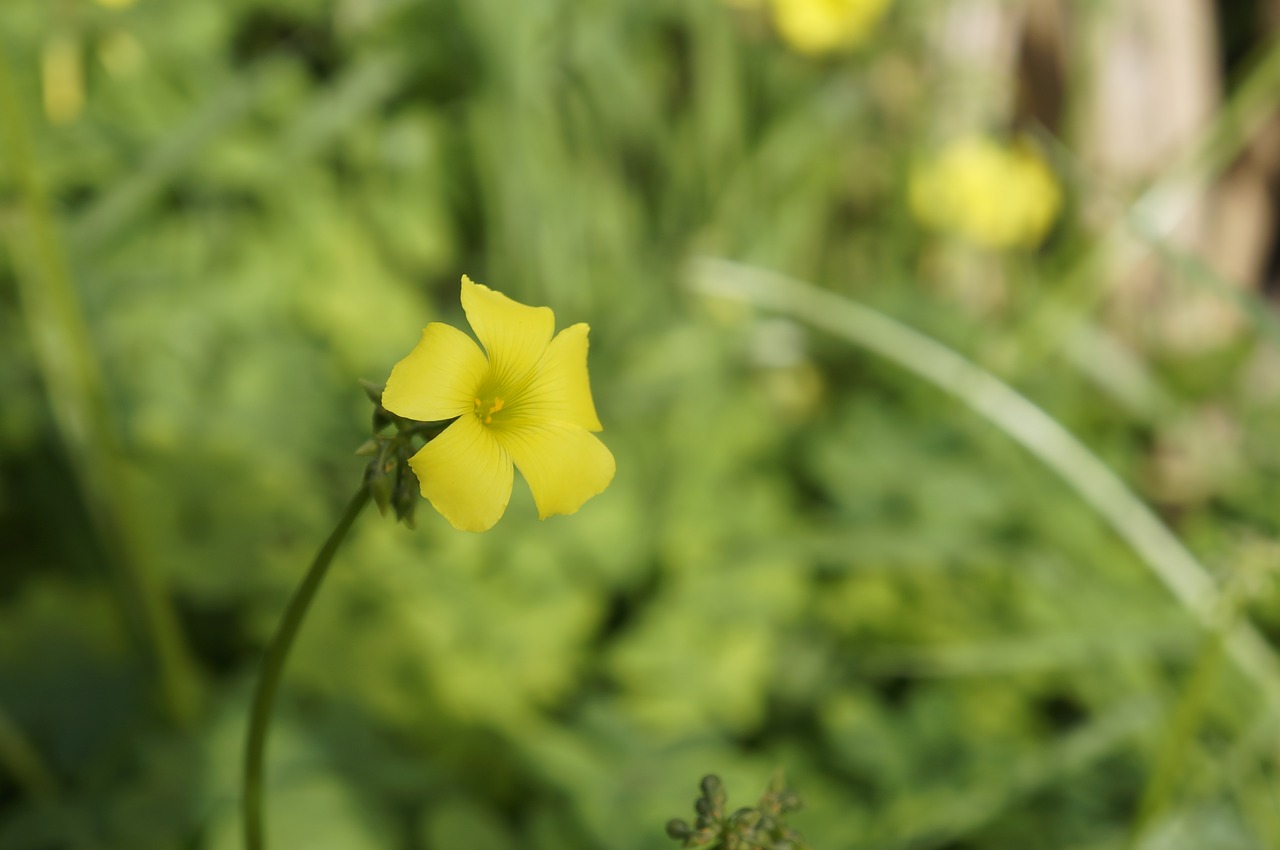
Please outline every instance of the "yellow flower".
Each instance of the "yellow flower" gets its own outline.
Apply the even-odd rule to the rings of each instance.
[[[985,248],[1035,247],[1040,243],[1056,219],[1062,203],[1061,189],[1050,169],[1032,147],[1021,143],[1008,148],[987,137],[972,137],[956,141],[932,161],[914,170],[910,183],[910,202],[914,215],[925,225],[955,234]]]
[[[868,36],[888,6],[889,0],[772,0],[775,24],[783,40],[796,51],[807,54],[816,55],[859,44]]]
[[[541,518],[576,512],[589,498],[604,491],[616,473],[613,455],[591,432],[601,430],[590,391],[587,366],[588,325],[579,323],[553,336],[554,315],[549,308],[525,306],[463,276],[461,302],[470,325],[484,347],[484,353],[468,335],[448,325],[433,322],[426,327],[417,346],[394,367],[381,398],[385,408],[402,417],[422,421],[457,419],[409,460],[424,496],[457,530],[482,531],[492,527],[505,511],[513,486],[513,463],[528,482]]]
[[[84,72],[80,43],[67,35],[54,35],[44,46],[42,57],[42,79],[45,114],[53,124],[64,125],[74,122],[82,112],[85,103]]]

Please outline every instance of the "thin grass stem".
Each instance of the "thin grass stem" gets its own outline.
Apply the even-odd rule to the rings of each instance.
[[[1197,139],[1188,147],[1187,152],[1137,197],[1061,279],[1055,291],[1026,318],[1018,334],[1019,360],[1025,369],[1055,352],[1070,336],[1084,316],[1093,311],[1109,291],[1108,283],[1147,256],[1147,246],[1163,243],[1203,195],[1204,188],[1220,174],[1273,114],[1280,97],[1280,41],[1265,46],[1236,90]]]
[[[0,40],[0,154],[17,179],[21,215],[6,224],[4,235],[13,255],[22,312],[47,392],[56,427],[72,459],[74,471],[112,571],[127,621],[154,666],[165,711],[175,722],[184,722],[194,713],[199,685],[172,606],[146,568],[143,541],[145,533],[131,497],[106,397],[105,386],[59,235],[50,199],[42,178],[25,113],[4,48]]]
[[[875,353],[958,398],[1035,456],[1066,483],[1121,537],[1206,632],[1217,630],[1222,593],[1205,568],[1151,510],[1098,457],[1055,420],[999,378],[939,342],[876,311],[848,299],[776,273],[720,259],[697,259],[690,271],[691,286],[697,292],[750,304],[799,319]],[[1280,663],[1270,645],[1251,624],[1243,619],[1223,637],[1225,652],[1273,706],[1280,703]]]
[[[1182,770],[1201,723],[1212,687],[1221,666],[1223,645],[1220,633],[1215,631],[1207,635],[1180,696],[1174,708],[1154,761],[1151,766],[1130,834],[1129,849],[1136,850],[1167,807],[1177,788],[1178,780],[1184,775]]]

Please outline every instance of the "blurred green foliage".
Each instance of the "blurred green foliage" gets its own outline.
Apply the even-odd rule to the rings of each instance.
[[[0,161],[0,657],[0,746],[0,848],[235,848],[239,759],[250,685],[287,595],[358,481],[369,408],[357,379],[382,380],[429,320],[460,322],[456,288],[463,272],[526,303],[553,305],[560,323],[590,322],[594,392],[619,475],[576,516],[540,522],[521,484],[501,525],[483,536],[456,533],[422,504],[416,531],[365,515],[342,552],[291,661],[270,755],[269,815],[275,847],[637,850],[672,846],[661,827],[704,772],[752,790],[782,766],[807,806],[790,820],[817,848],[1121,848],[1206,636],[1095,514],[1004,436],[931,388],[801,326],[694,299],[681,284],[687,259],[713,253],[783,270],[880,307],[1004,373],[1153,502],[1223,581],[1254,580],[1243,611],[1280,641],[1280,594],[1267,576],[1280,550],[1280,352],[1250,325],[1211,351],[1188,354],[1133,340],[1074,359],[1032,333],[1046,308],[1108,335],[1101,313],[1056,298],[1095,238],[1069,214],[1040,252],[994,255],[956,245],[913,224],[906,192],[911,164],[926,151],[941,89],[926,57],[931,4],[901,2],[861,52],[820,60],[788,53],[758,15],[708,0],[500,2],[496,0],[229,0],[201,3],[8,0],[0,8],[0,39],[52,211],[103,405],[109,448],[86,451],[48,393],[62,364],[41,342],[75,332],[39,310],[41,258],[27,256],[32,212],[21,161]],[[1277,732],[1255,690],[1227,664],[1216,673],[1152,846],[1202,849],[1280,847]],[[151,577],[187,648],[170,659],[196,683],[195,711],[175,722],[159,707],[148,626],[119,588],[120,560]],[[46,120],[50,43],[82,61],[83,109],[62,124]],[[126,512],[138,527],[122,544],[103,531]],[[24,744],[45,767],[20,775]]]

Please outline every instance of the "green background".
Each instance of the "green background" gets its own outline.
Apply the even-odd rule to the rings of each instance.
[[[1144,794],[1166,780],[1144,846],[1195,849],[1280,847],[1280,744],[1258,686],[1218,656],[1215,641],[1083,500],[991,423],[895,366],[800,323],[691,292],[689,260],[716,255],[784,271],[893,315],[991,369],[1055,417],[1149,502],[1230,592],[1223,623],[1247,617],[1280,642],[1276,533],[1280,523],[1280,398],[1274,309],[1260,296],[1232,300],[1211,271],[1171,249],[1162,253],[1170,301],[1210,293],[1244,318],[1212,348],[1185,351],[1107,313],[1100,229],[1078,213],[1103,191],[1047,140],[1069,204],[1042,250],[992,256],[919,229],[907,208],[907,178],[948,106],[926,40],[940,6],[902,1],[860,51],[819,60],[792,54],[770,34],[766,17],[705,0],[140,2],[122,11],[77,1],[7,0],[0,9],[5,85],[0,190],[0,848],[236,848],[240,745],[257,665],[290,591],[360,480],[370,410],[357,379],[382,380],[429,320],[465,326],[457,300],[460,274],[592,328],[592,387],[619,474],[579,515],[540,522],[522,481],[501,524],[483,536],[455,532],[423,502],[413,532],[371,512],[358,521],[304,630],[287,674],[270,748],[268,812],[276,848],[631,850],[672,846],[661,825],[689,811],[701,775],[720,773],[736,806],[750,803],[780,767],[807,805],[792,821],[817,848],[1125,848]],[[1279,89],[1247,3],[1221,18],[1229,97],[1264,73],[1260,108],[1274,109]],[[45,120],[39,74],[53,42],[83,56],[84,111],[70,124]],[[1067,355],[1069,327],[1120,341],[1084,361]],[[168,666],[156,662],[155,611],[171,613]],[[952,282],[998,281],[997,307]],[[1226,163],[1247,142],[1221,117]]]

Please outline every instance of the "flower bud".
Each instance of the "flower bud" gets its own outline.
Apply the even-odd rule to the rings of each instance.
[[[366,471],[366,482],[371,495],[381,514],[385,515],[396,489],[398,478],[399,465],[392,449],[392,441],[387,441],[382,444],[378,456],[371,461]]]
[[[723,805],[726,799],[726,792],[720,779],[717,775],[709,774],[701,780],[700,787],[704,796],[714,802],[718,807]]]
[[[369,398],[374,404],[380,406],[384,386],[365,379],[360,379],[359,382]]]

